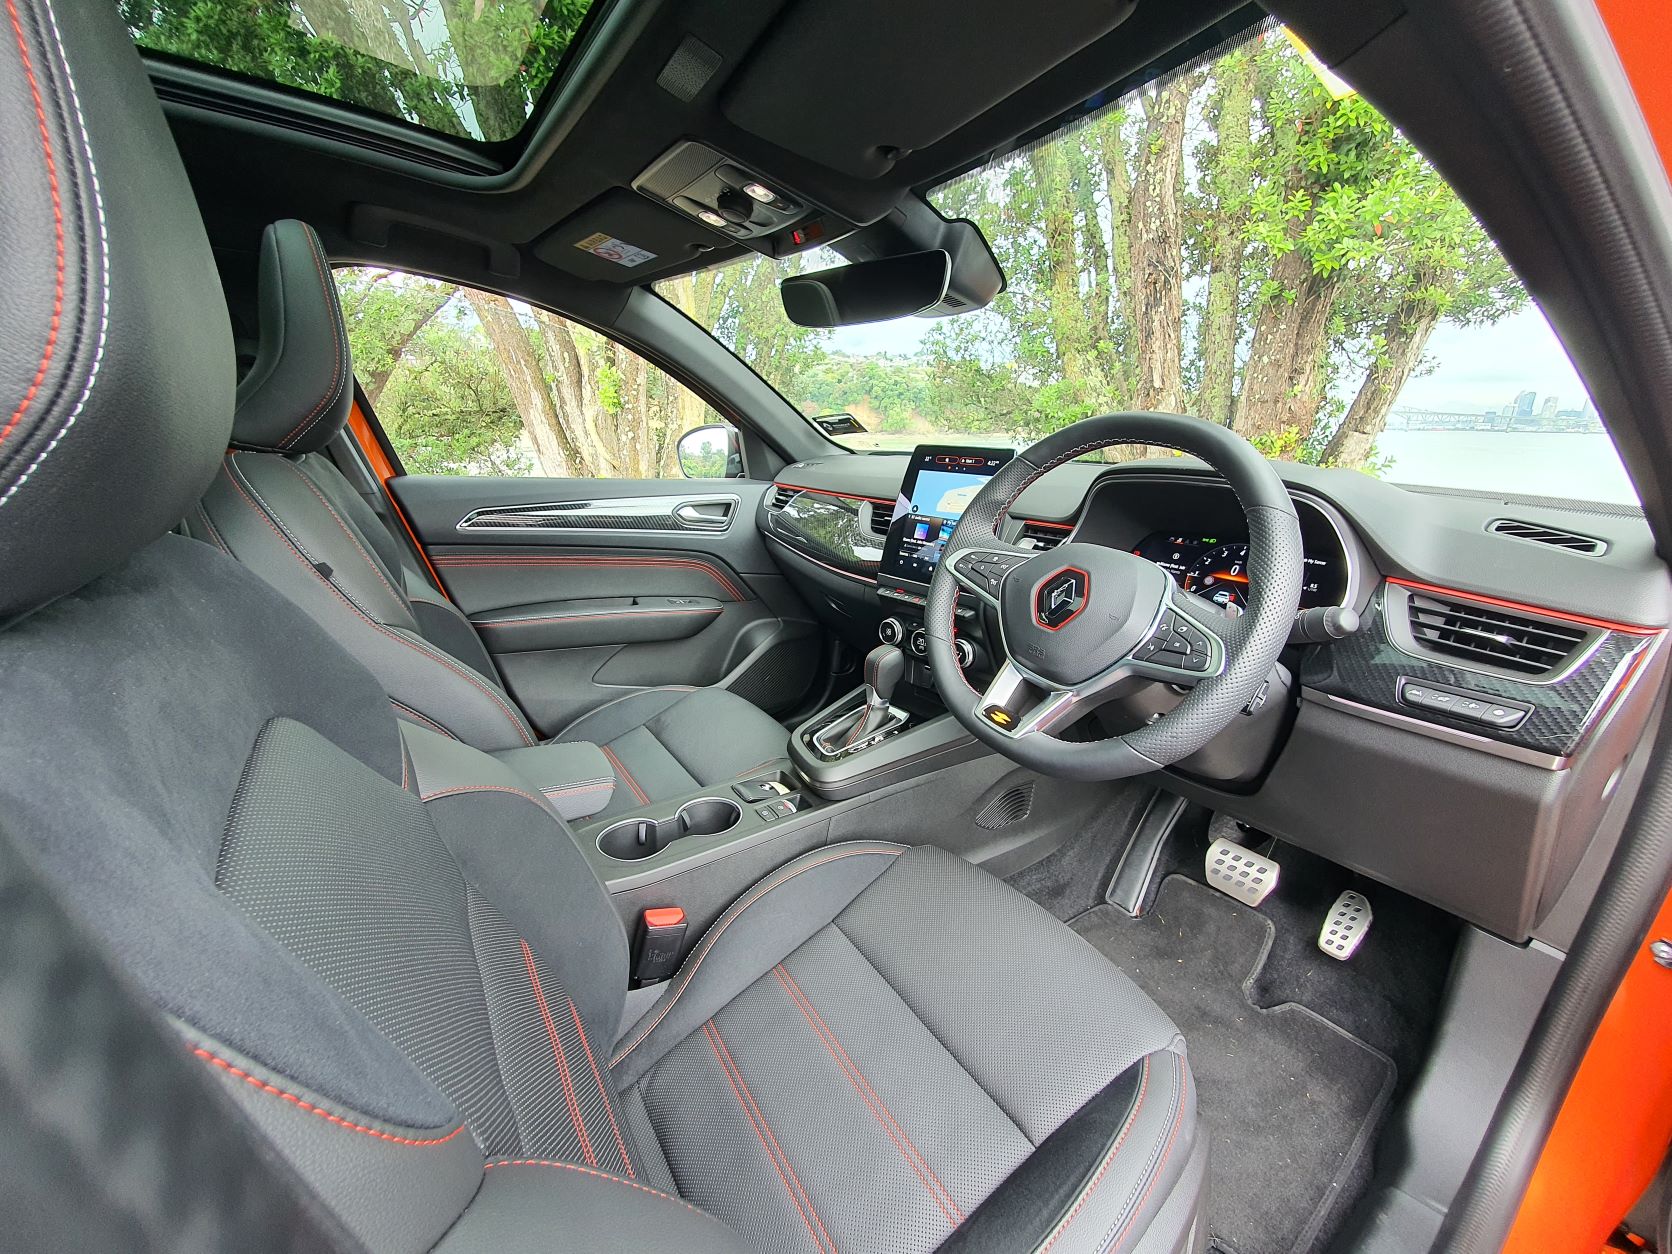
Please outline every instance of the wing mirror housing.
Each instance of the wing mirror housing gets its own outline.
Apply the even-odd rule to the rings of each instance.
[[[679,438],[676,448],[681,471],[685,477],[694,479],[737,478],[745,477],[740,440],[736,429],[724,424],[709,424],[691,429]]]

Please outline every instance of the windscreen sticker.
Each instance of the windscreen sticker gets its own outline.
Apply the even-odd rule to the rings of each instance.
[[[578,241],[575,247],[627,268],[632,268],[655,258],[656,254],[600,232],[588,236]]]

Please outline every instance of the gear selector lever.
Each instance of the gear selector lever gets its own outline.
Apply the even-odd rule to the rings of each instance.
[[[891,698],[905,672],[906,658],[900,649],[891,645],[879,645],[866,656],[863,666],[864,687],[860,690],[864,701],[857,709],[843,714],[817,733],[814,745],[827,756],[835,756],[864,746],[874,737],[878,738],[901,725],[904,718],[891,706]]]

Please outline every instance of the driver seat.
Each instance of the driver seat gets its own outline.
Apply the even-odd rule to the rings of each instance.
[[[438,735],[395,719],[375,678],[305,613],[222,551],[169,531],[217,472],[231,421],[234,353],[207,241],[159,109],[111,6],[12,0],[16,40],[0,39],[0,127],[22,140],[0,152],[1,257],[0,462],[0,738],[0,896],[0,1112],[23,1111],[0,1131],[0,1198],[13,1248],[287,1249],[514,1254],[526,1250],[1200,1250],[1205,1155],[1183,1040],[1158,1007],[1065,926],[997,880],[943,851],[871,842],[827,845],[779,868],[714,921],[656,1004],[622,1033],[629,944],[615,907],[564,824],[492,756],[448,742],[448,786],[427,786],[422,761]],[[93,963],[37,960],[48,930],[16,881],[42,880],[118,978]]]

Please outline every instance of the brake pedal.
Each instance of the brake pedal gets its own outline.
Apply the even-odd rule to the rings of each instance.
[[[1280,870],[1278,863],[1223,838],[1217,838],[1208,848],[1205,866],[1207,884],[1251,906],[1258,907],[1276,887]]]
[[[1319,949],[1330,957],[1343,961],[1351,957],[1367,935],[1372,923],[1373,913],[1368,899],[1362,894],[1348,889],[1342,892],[1331,908],[1322,927],[1317,943]]]

